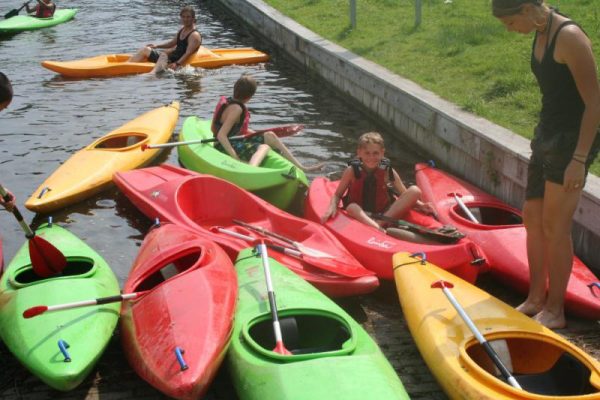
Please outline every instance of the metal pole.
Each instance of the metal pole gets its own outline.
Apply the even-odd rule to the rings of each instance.
[[[351,28],[354,29],[355,29],[357,24],[356,19],[356,0],[350,0],[350,14]]]
[[[415,0],[415,27],[416,27],[420,26],[421,22],[422,1],[423,0]]]

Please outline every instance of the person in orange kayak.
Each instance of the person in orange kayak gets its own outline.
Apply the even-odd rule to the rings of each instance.
[[[396,228],[385,228],[385,224],[381,225],[366,213],[381,213],[385,216],[395,219],[402,218],[408,210],[413,209],[426,214],[436,214],[431,203],[425,203],[420,200],[421,191],[415,184],[407,188],[396,171],[391,167],[390,160],[385,157],[384,139],[378,132],[369,132],[361,135],[358,140],[357,153],[357,158],[350,161],[331,200],[328,208],[321,218],[323,223],[336,214],[338,205],[341,198],[349,216],[367,225],[387,233],[398,238],[420,243],[432,243],[432,241],[416,233]]]
[[[528,298],[517,309],[549,328],[563,328],[566,324],[564,313],[564,300],[573,262],[573,250],[571,234],[573,216],[577,207],[589,168],[598,153],[600,138],[597,132],[600,121],[600,87],[590,39],[578,25],[557,10],[546,5],[543,0],[492,0],[492,12],[509,30],[523,34],[535,33],[530,63],[542,94],[542,108],[531,145],[532,154],[529,162],[525,204],[523,208],[524,222],[527,233],[527,246],[530,282]]]
[[[6,108],[11,103],[13,96],[13,89],[10,81],[4,73],[0,72],[0,111]],[[16,200],[14,195],[8,190],[9,201],[5,201],[0,195],[0,205],[7,209],[8,211],[12,211]]]
[[[30,8],[29,5],[30,1],[23,4],[25,6],[27,13],[32,14],[30,13],[35,13],[34,17],[39,18],[50,18],[53,16],[56,9],[56,4],[51,1],[53,0],[37,0],[38,4],[34,7]]]
[[[174,38],[166,42],[157,45],[149,44],[140,49],[137,53],[130,58],[127,62],[143,62],[148,61],[156,64],[151,73],[156,73],[167,69],[178,70],[188,59],[188,58],[197,52],[201,45],[202,39],[201,35],[196,28],[196,23],[195,10],[190,6],[186,6],[181,9],[180,14],[181,21],[183,25]],[[160,53],[155,49],[167,49]]]
[[[233,91],[233,97],[222,97],[218,103],[213,114],[211,129],[217,140],[216,149],[238,160],[247,161],[250,165],[259,166],[270,149],[275,149],[296,166],[304,171],[313,171],[321,169],[325,163],[321,163],[306,167],[295,158],[275,133],[270,131],[241,140],[230,141],[229,137],[249,134],[255,132],[248,127],[250,116],[246,104],[256,92],[257,83],[251,75],[244,74],[236,81]]]

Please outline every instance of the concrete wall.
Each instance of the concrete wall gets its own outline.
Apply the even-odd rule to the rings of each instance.
[[[513,206],[520,208],[523,203],[527,172],[527,165],[530,152],[528,140],[486,120],[460,110],[457,106],[420,87],[416,84],[325,39],[278,12],[260,0],[216,0],[306,68],[306,73],[316,74],[356,100],[382,120],[392,126],[402,138],[407,138],[445,164],[455,174],[494,194]],[[587,264],[600,272],[600,178],[590,175],[575,217],[574,239],[576,252]]]

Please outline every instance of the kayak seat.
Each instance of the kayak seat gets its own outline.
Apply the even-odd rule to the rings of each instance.
[[[515,373],[515,377],[524,390],[536,394],[552,396],[575,396],[599,392],[590,383],[591,371],[584,364],[567,352],[564,352],[550,369],[542,373],[520,375]]]

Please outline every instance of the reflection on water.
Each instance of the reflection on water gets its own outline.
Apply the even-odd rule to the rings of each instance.
[[[257,93],[249,105],[252,115],[251,126],[260,128],[300,122],[307,128],[300,134],[284,140],[304,164],[311,164],[325,159],[331,162],[322,173],[336,178],[354,152],[355,138],[367,130],[382,130],[389,142],[389,134],[371,120],[342,95],[289,62],[270,44],[255,36],[222,11],[197,2],[198,24],[203,36],[203,44],[210,48],[227,47],[256,47],[271,54],[272,60],[265,64],[227,67],[215,70],[186,69],[175,74],[167,72],[159,76],[143,75],[88,79],[66,79],[41,67],[40,62],[46,59],[67,60],[112,53],[132,52],[147,43],[160,43],[175,35],[179,27],[179,9],[185,2],[168,0],[114,0],[109,3],[86,0],[71,0],[60,5],[80,8],[74,21],[43,30],[23,33],[0,40],[0,67],[13,81],[15,97],[9,108],[0,114],[0,182],[14,192],[22,205],[44,179],[72,154],[101,136],[150,109],[178,100],[182,103],[177,133],[184,118],[193,115],[209,118],[220,95],[231,95],[234,81],[244,72],[254,73],[260,84]],[[101,253],[111,265],[121,282],[126,276],[143,236],[152,223],[137,211],[115,188],[80,203],[54,213],[54,221],[65,226]],[[25,239],[16,221],[7,212],[0,215],[0,232],[4,238],[5,257],[7,262]],[[410,165],[418,159],[415,153],[408,152],[388,154],[400,169],[410,175]],[[175,149],[164,152],[159,160],[177,164]],[[35,216],[21,206],[26,220],[31,221]],[[388,148],[400,148],[389,143]],[[35,224],[44,218],[35,218]]]

